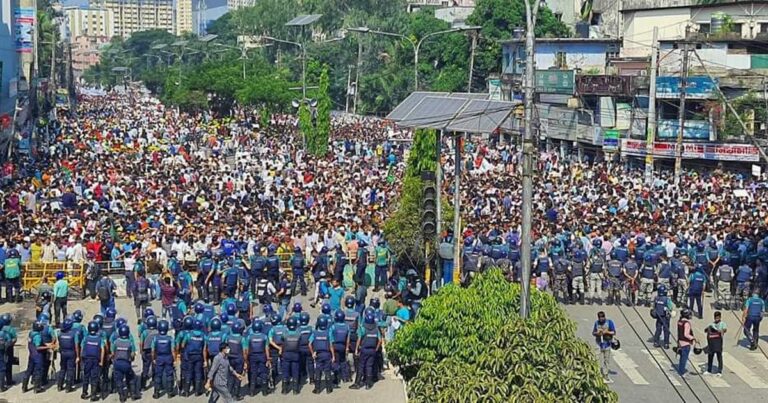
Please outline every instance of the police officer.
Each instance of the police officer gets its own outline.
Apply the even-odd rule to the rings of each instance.
[[[740,301],[745,301],[750,294],[753,272],[752,268],[748,264],[744,263],[737,268],[736,275],[736,295]]]
[[[178,295],[180,299],[184,301],[185,305],[187,306],[191,305],[192,297],[193,278],[185,266],[181,271],[178,276],[177,282],[179,287]]]
[[[232,333],[227,335],[227,344],[229,347],[228,359],[231,366],[240,376],[244,375],[245,356],[244,353],[247,348],[247,339],[243,336],[244,328],[243,323],[239,321],[235,321],[232,327]],[[229,381],[229,389],[235,399],[239,401],[243,399],[241,391],[241,381],[239,377],[230,374]]]
[[[545,248],[540,255],[536,259],[536,274],[539,278],[543,279],[546,284],[549,284],[550,279],[549,277],[549,273],[553,265],[551,260],[548,255]]]
[[[734,268],[729,264],[729,260],[725,259],[723,264],[715,269],[714,278],[717,283],[716,287],[717,293],[716,304],[716,308],[723,307],[727,307],[729,310],[732,306],[731,293],[732,282],[734,277]]]
[[[11,344],[12,338],[9,332],[5,329],[7,325],[6,324],[4,318],[0,315],[0,393],[4,393],[8,388],[5,383],[5,373],[7,365],[8,366],[12,364],[9,362],[6,355],[6,351],[7,347]]]
[[[621,301],[621,297],[620,292],[622,287],[623,269],[623,264],[619,259],[613,258],[607,262],[608,270],[610,292],[609,296],[610,303],[617,305],[620,305]]]
[[[761,299],[757,290],[752,293],[752,295],[745,303],[742,318],[742,323],[744,323],[743,333],[750,342],[750,350],[756,350],[759,339],[759,326],[765,310],[765,302]]]
[[[51,368],[53,364],[53,353],[58,349],[58,345],[55,331],[50,324],[50,314],[41,314],[40,321],[43,326],[43,330],[40,332],[42,339],[42,344],[49,347],[41,351],[43,368],[42,375],[42,383],[43,387],[49,383],[49,368]]]
[[[83,369],[83,387],[81,397],[84,400],[90,398],[94,402],[99,400],[99,382],[101,371],[101,367],[105,359],[106,351],[105,340],[101,337],[99,325],[96,321],[90,321],[87,327],[88,335],[83,338],[80,350]],[[91,388],[91,392],[89,396],[89,385]]]
[[[12,368],[15,361],[14,347],[17,341],[17,330],[13,327],[12,322],[13,318],[9,312],[4,314],[0,315],[0,323],[4,324],[3,330],[10,340],[6,344],[4,355],[6,362],[4,372],[0,370],[0,377],[5,377],[5,387],[10,387],[14,385],[12,374]]]
[[[349,364],[347,360],[347,353],[350,349],[350,334],[352,333],[349,326],[346,321],[346,316],[344,312],[339,310],[334,315],[334,323],[331,327],[329,333],[334,352],[334,360],[333,367],[336,374],[336,382],[342,381],[347,382],[351,381],[351,377]]]
[[[657,283],[660,287],[660,285],[664,285],[668,291],[672,286],[671,282],[672,274],[672,266],[667,257],[666,254],[661,254],[661,261],[658,265]]]
[[[672,285],[673,289],[672,298],[674,303],[679,307],[684,304],[680,301],[684,299],[683,291],[687,286],[687,267],[684,261],[688,259],[686,255],[680,258],[672,258],[672,269],[673,274],[672,278],[677,280]],[[681,254],[676,250],[675,254]]]
[[[264,333],[264,323],[260,320],[255,320],[251,325],[251,331],[247,337],[247,347],[245,353],[248,359],[244,367],[248,373],[250,396],[256,396],[260,391],[265,397],[270,393],[269,382],[269,375],[268,366],[271,366],[268,335]]]
[[[598,238],[593,241],[593,247],[589,261],[588,294],[589,294],[590,304],[597,302],[595,301],[602,303],[602,282],[604,277],[605,267],[605,260],[603,252],[601,248],[602,244]]]
[[[267,277],[272,284],[278,284],[279,277],[280,273],[280,262],[279,257],[275,254],[276,250],[275,245],[269,245],[267,249],[268,253],[266,261]]]
[[[281,315],[273,313],[270,318],[270,328],[268,332],[266,332],[269,337],[271,366],[271,370],[272,384],[276,387],[277,384],[283,371],[280,354],[284,341],[284,337],[287,329],[281,320]]]
[[[566,303],[570,300],[571,292],[568,281],[569,262],[563,257],[562,253],[558,253],[554,258],[552,270],[554,274],[553,294],[555,298],[565,303]],[[559,295],[563,295],[560,300]]]
[[[341,283],[343,281],[343,277],[344,269],[347,263],[347,257],[345,253],[341,244],[337,244],[335,250],[336,252],[334,258],[334,267],[333,278]]]
[[[294,289],[288,273],[283,273],[283,274],[278,287],[278,291],[276,295],[279,301],[280,306],[278,312],[280,315],[282,317],[288,314],[288,308],[290,304],[292,297]]]
[[[365,384],[365,388],[370,390],[378,375],[375,362],[377,353],[381,348],[382,340],[380,331],[376,323],[375,318],[372,313],[367,313],[364,318],[364,322],[358,333],[358,338],[355,350],[355,355],[360,357],[358,367],[356,371],[356,376],[355,383],[349,388],[356,389],[362,387],[363,377]]]
[[[619,260],[622,264],[627,262],[630,256],[629,251],[627,247],[627,241],[626,237],[622,236],[617,243],[620,244],[612,249],[611,254],[611,258],[614,259]]]
[[[314,379],[315,385],[313,391],[314,394],[318,394],[324,389],[330,394],[333,388],[332,365],[335,360],[329,332],[328,330],[329,320],[327,316],[320,316],[317,321],[316,328],[311,335],[309,339],[309,349],[315,366],[314,371]]]
[[[306,296],[307,292],[307,289],[305,277],[305,262],[301,247],[294,247],[294,254],[291,258],[292,282],[291,287],[294,294],[298,294],[297,286],[300,287],[301,296]]]
[[[197,283],[198,295],[204,299],[209,299],[209,283],[210,279],[209,276],[212,272],[214,268],[214,262],[210,251],[205,251],[203,257],[198,264],[198,270]]]
[[[7,302],[14,302],[21,303],[23,299],[20,292],[21,288],[21,260],[19,252],[16,248],[11,248],[8,253],[3,265],[5,269],[3,269],[5,280]]]
[[[702,266],[689,276],[689,282],[690,286],[688,292],[688,306],[691,311],[695,310],[693,305],[698,304],[698,316],[701,320],[703,314],[702,295],[707,282],[707,278],[703,271],[703,266]]]
[[[577,248],[573,253],[570,263],[570,268],[572,279],[571,287],[573,292],[572,304],[576,302],[576,296],[578,293],[578,299],[581,305],[584,305],[585,291],[584,279],[585,269],[586,255],[583,249]]]
[[[480,258],[481,258],[480,254],[475,252],[475,250],[472,246],[472,241],[471,237],[465,238],[465,246],[462,261],[462,272],[461,285],[467,286],[475,275],[480,272],[481,266]]]
[[[354,280],[357,285],[365,285],[365,277],[368,261],[368,256],[367,242],[361,239],[357,241],[359,246],[355,263],[356,266],[355,271]]]
[[[246,326],[250,326],[252,314],[252,296],[247,287],[246,283],[242,282],[240,284],[240,292],[237,297],[236,302],[237,314],[238,318],[244,321]]]
[[[224,283],[225,293],[229,298],[233,298],[235,295],[237,290],[239,275],[238,269],[236,267],[233,260],[230,258],[221,262],[221,268],[222,274],[224,278]]]
[[[130,393],[135,401],[141,398],[136,384],[136,376],[131,366],[131,363],[135,357],[136,348],[132,339],[129,338],[130,332],[128,326],[123,326],[118,329],[119,336],[111,346],[112,358],[114,369],[114,376],[119,397],[121,403],[125,402],[127,398],[127,394]]]
[[[227,334],[222,329],[222,321],[218,318],[213,318],[210,323],[210,331],[205,339],[205,344],[204,357],[208,367],[210,367],[213,359],[220,351],[220,344],[226,341]]]
[[[28,346],[29,356],[27,368],[23,381],[22,390],[25,394],[29,389],[29,381],[32,380],[33,387],[35,388],[35,393],[39,393],[43,391],[44,383],[43,372],[47,369],[44,367],[43,354],[50,349],[50,345],[43,344],[43,339],[44,325],[39,321],[35,321],[32,330],[28,336]]]
[[[155,364],[154,377],[154,389],[153,398],[158,399],[163,393],[167,393],[169,397],[174,397],[176,393],[174,385],[175,371],[174,367],[175,355],[174,353],[176,344],[174,338],[168,334],[169,328],[169,323],[165,320],[160,320],[157,326],[158,333],[154,338],[152,345],[152,357]]]
[[[180,394],[183,396],[191,396],[190,387],[197,397],[203,395],[204,377],[204,365],[203,356],[205,345],[205,340],[204,325],[202,321],[196,319],[193,326],[193,330],[185,334],[181,342],[182,356],[182,361],[185,362],[185,368],[186,372],[183,377]]]
[[[640,298],[643,304],[650,306],[653,289],[656,277],[656,269],[653,258],[650,254],[645,254],[642,266],[640,269]]]
[[[250,290],[252,295],[258,295],[257,291],[257,287],[258,283],[261,279],[266,279],[266,272],[265,272],[267,261],[264,255],[264,249],[256,251],[258,252],[250,258],[249,264],[250,276]]]
[[[282,394],[286,394],[293,389],[294,394],[298,394],[301,387],[299,380],[299,371],[301,355],[300,350],[300,344],[301,334],[298,329],[299,323],[297,317],[290,317],[286,322],[286,330],[283,337],[283,342],[282,346],[274,346],[279,348],[283,369],[282,390]]]
[[[152,347],[154,343],[154,339],[158,334],[157,324],[158,325],[156,317],[153,314],[152,316],[148,316],[144,322],[146,328],[139,330],[140,334],[139,338],[142,351],[142,370],[140,378],[140,388],[142,391],[147,389],[148,380],[154,378],[156,373],[156,369],[154,364],[154,360],[152,356]],[[150,372],[151,371],[152,375],[150,378]]]
[[[300,359],[300,367],[299,383],[303,385],[306,379],[309,379],[310,384],[314,382],[314,365],[309,348],[309,340],[312,334],[313,329],[309,324],[310,320],[310,316],[308,312],[302,312],[298,316],[299,323],[300,341],[299,345]]]
[[[74,391],[73,387],[75,379],[76,360],[79,354],[79,349],[80,335],[79,331],[73,329],[73,323],[72,319],[68,318],[63,321],[58,337],[60,360],[60,370],[57,382],[57,390],[62,391],[66,382],[66,388],[68,393]]]
[[[659,347],[661,344],[662,331],[663,333],[663,344],[665,349],[669,349],[669,344],[670,330],[669,330],[671,314],[673,308],[673,304],[671,300],[667,295],[667,289],[665,285],[660,285],[657,291],[657,295],[654,301],[653,312],[653,316],[656,320],[656,329],[654,335],[654,347]]]

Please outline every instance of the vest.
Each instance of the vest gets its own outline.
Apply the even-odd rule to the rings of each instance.
[[[204,323],[206,324],[210,322],[215,315],[215,311],[213,305],[207,304],[204,305],[203,313]]]
[[[664,296],[657,296],[654,303],[654,310],[656,315],[658,319],[665,318],[667,315],[668,301],[668,297]]]
[[[641,278],[646,279],[653,279],[653,278],[655,274],[655,270],[653,266],[651,265],[645,265],[645,263],[642,267],[641,272]]]
[[[622,273],[622,265],[621,261],[617,260],[610,260],[608,264],[608,269],[611,276],[618,278]]]
[[[546,273],[549,269],[549,259],[545,257],[539,257],[537,260],[537,269],[539,273]]]
[[[17,279],[20,275],[20,260],[17,258],[13,258],[9,259],[6,259],[4,263],[4,269],[5,277],[9,279]]]
[[[590,265],[590,272],[593,273],[602,273],[604,264],[604,260],[601,255],[597,255],[592,261]]]
[[[690,285],[690,290],[693,294],[697,294],[702,293],[705,280],[703,275],[701,273],[697,272],[693,274],[692,279]]]
[[[273,340],[276,345],[281,346],[283,345],[284,341],[285,334],[287,330],[284,325],[280,325],[273,327],[274,332],[274,334]]]
[[[100,335],[90,335],[86,336],[85,340],[85,344],[81,355],[85,358],[98,359],[101,355],[101,344],[102,340]]]
[[[62,353],[67,352],[75,352],[75,333],[73,330],[69,330],[69,331],[61,333],[58,338],[59,340],[59,346]]]
[[[751,280],[752,274],[752,268],[746,265],[743,265],[739,267],[739,270],[736,276],[736,279],[737,283],[743,283]]]
[[[510,249],[509,253],[509,257],[512,262],[518,262],[516,261],[520,260],[520,250],[516,247],[514,247]]]
[[[493,245],[491,248],[490,253],[490,257],[495,260],[503,257],[503,252],[500,245]]]
[[[628,260],[629,252],[627,248],[622,246],[621,246],[614,248],[614,254],[616,258],[617,259],[622,262],[626,262]]]
[[[300,329],[300,340],[299,344],[301,352],[308,352],[309,339],[312,334],[312,328],[309,326],[302,326]]]
[[[475,254],[466,254],[464,257],[464,270],[467,271],[475,271],[477,270],[478,262],[478,256]]]
[[[292,270],[297,271],[303,271],[304,267],[304,259],[299,255],[294,255],[291,260],[291,262]]]
[[[762,318],[762,314],[764,309],[764,302],[761,300],[753,298],[750,298],[747,307],[747,316],[754,318]]]
[[[204,259],[200,264],[200,268],[201,274],[207,274],[212,270],[213,266],[213,262],[209,259]],[[205,276],[198,276],[198,280],[205,281]]]
[[[144,302],[149,301],[149,280],[145,278],[142,278],[136,281],[137,297],[139,301]]]
[[[262,298],[266,296],[268,291],[269,281],[263,278],[259,280],[257,285],[256,292],[257,297]]]
[[[733,268],[728,265],[724,265],[719,267],[719,281],[722,282],[729,283],[732,281],[733,277]]]
[[[348,326],[351,333],[352,333],[351,337],[356,339],[357,328],[358,330],[359,316],[359,312],[352,310],[347,310],[346,315],[345,322]]]
[[[285,336],[283,350],[283,352],[299,352],[299,346],[301,334],[297,332],[288,331]]]
[[[267,268],[269,273],[274,275],[275,274],[279,274],[279,266],[280,262],[278,257],[273,255],[274,256],[271,256],[267,257]]]
[[[158,335],[158,331],[155,329],[147,329],[147,334],[142,345],[142,350],[150,350],[152,349],[152,345],[155,338]]]
[[[115,360],[122,360],[130,362],[131,348],[131,341],[126,338],[119,338],[114,341],[115,351]]]
[[[328,334],[328,330],[314,330],[314,337],[312,345],[315,352],[330,352],[330,344]]]
[[[338,349],[342,349],[346,348],[346,342],[350,331],[349,327],[346,323],[342,324],[338,323],[334,325],[334,331],[333,335],[334,339],[334,346]]]
[[[249,350],[249,355],[264,355],[267,347],[268,341],[267,337],[261,333],[254,333],[249,336],[248,340]]]
[[[379,266],[383,266],[387,265],[388,261],[388,250],[385,248],[381,247],[377,247],[376,250],[376,265]]]
[[[634,262],[627,262],[624,267],[626,272],[628,276],[633,277],[637,273],[638,267],[636,263]]]
[[[244,294],[241,294],[238,299],[236,303],[237,308],[239,312],[247,313],[249,309],[250,305],[250,301],[248,297]]]
[[[173,340],[171,336],[159,334],[155,336],[155,353],[159,356],[167,356],[172,354],[172,344]]]
[[[579,277],[584,275],[584,266],[583,262],[575,260],[574,259],[571,263],[572,275],[575,277]]]
[[[212,332],[208,335],[207,340],[207,344],[209,356],[211,356],[219,353],[220,349],[220,344],[223,340],[223,333],[219,331],[215,331],[217,332]]]
[[[365,333],[362,341],[361,342],[361,348],[365,350],[374,350],[377,348],[380,335],[378,329],[375,324],[365,324],[364,327]]]
[[[686,320],[679,320],[677,324],[678,341],[682,341],[691,342],[692,340],[685,337],[685,323],[689,321]]]
[[[233,269],[227,269],[226,272],[225,283],[227,287],[234,287],[237,285],[238,275],[237,270]]]
[[[202,356],[204,344],[204,336],[202,332],[198,331],[193,331],[190,335],[189,339],[186,342],[185,348],[185,352],[188,356],[192,356],[194,357],[198,356]]]
[[[230,349],[228,356],[229,359],[236,358],[242,358],[243,354],[242,343],[242,335],[229,335],[227,339],[227,343]]]

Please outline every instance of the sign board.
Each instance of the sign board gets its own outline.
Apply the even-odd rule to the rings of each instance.
[[[500,79],[488,79],[489,96],[489,100],[493,100],[498,101],[502,100],[502,84]]]
[[[599,116],[600,126],[604,128],[611,128],[615,127],[616,123],[616,106],[613,97],[600,97],[599,100]]]
[[[570,95],[574,94],[575,86],[575,72],[572,70],[536,70],[535,75],[535,80],[536,92],[543,93],[568,94]]]
[[[577,92],[582,95],[624,96],[631,95],[631,90],[632,76],[596,75],[581,75],[576,78],[576,82]]]
[[[14,26],[15,48],[18,53],[33,53],[33,42],[34,28],[36,24],[36,12],[35,8],[18,7],[14,9]]]
[[[686,98],[693,99],[709,99],[716,98],[717,86],[717,82],[708,76],[691,76],[687,78],[686,93]],[[656,94],[657,98],[662,99],[680,99],[681,90],[681,82],[680,77],[674,76],[659,76],[656,83],[657,87]]]
[[[683,140],[709,140],[711,128],[709,121],[699,120],[686,120],[683,133]],[[679,130],[679,120],[675,119],[659,119],[657,125],[657,138],[662,139],[677,139]]]
[[[617,151],[619,147],[620,131],[615,129],[608,129],[603,131],[603,150],[609,152]]]
[[[688,159],[700,159],[718,161],[734,161],[759,162],[760,156],[756,146],[744,144],[725,144],[703,143],[683,143],[683,158]],[[641,140],[625,139],[621,139],[621,154],[624,156],[646,156],[646,142]],[[676,143],[668,142],[655,142],[653,145],[653,155],[658,158],[676,158]]]
[[[761,175],[761,167],[758,165],[752,165],[751,167],[751,171],[752,175],[756,177],[760,177]]]
[[[632,106],[628,103],[616,103],[616,124],[615,128],[619,130],[626,130],[630,129],[631,124],[632,112]]]

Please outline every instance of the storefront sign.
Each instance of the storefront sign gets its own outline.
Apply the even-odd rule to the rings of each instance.
[[[697,120],[686,120],[684,125],[683,140],[710,140],[710,125],[709,121]],[[658,120],[657,137],[660,139],[677,139],[679,130],[679,120],[675,119],[669,119],[663,120]]]
[[[686,93],[686,97],[690,99],[708,99],[715,98],[718,83],[708,76],[692,76],[687,78]],[[674,76],[659,76],[656,83],[657,87],[656,93],[658,98],[663,99],[680,99],[681,90],[681,81],[680,77]]]
[[[608,151],[612,152],[617,150],[619,146],[620,131],[615,129],[608,129],[603,131],[603,147],[604,151]]]
[[[755,162],[759,161],[760,156],[757,147],[745,144],[724,144],[702,143],[683,143],[683,152],[682,157],[686,159],[700,159],[720,161],[745,161]],[[646,156],[646,142],[641,140],[621,139],[621,154],[627,156]],[[653,146],[653,155],[658,158],[676,158],[676,144],[669,142],[655,142]]]
[[[33,50],[33,43],[34,27],[36,23],[36,10],[33,8],[14,8],[15,47],[17,52],[24,53],[31,53]]]
[[[598,75],[584,75],[576,77],[577,90],[579,94],[584,95],[622,96],[627,96],[631,94],[631,85],[632,77],[628,76]]]
[[[575,72],[572,70],[536,70],[535,74],[536,92],[543,93],[567,94],[574,95],[575,85]]]

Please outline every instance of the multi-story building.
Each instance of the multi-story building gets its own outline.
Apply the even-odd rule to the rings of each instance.
[[[175,33],[176,27],[174,23],[174,0],[104,0],[105,7],[113,12],[115,25],[115,35],[126,38],[135,32],[157,29],[167,30],[170,33]]]
[[[68,25],[70,38],[75,38],[85,36],[105,37],[110,38],[114,35],[115,27],[114,14],[112,10],[105,8],[81,6],[83,7],[65,7],[64,11]]]
[[[193,10],[192,3],[193,0],[176,0],[176,10],[175,31],[176,35],[180,35],[184,33],[190,33],[194,32],[193,24],[192,11]]]
[[[14,45],[16,42],[13,14],[12,12],[0,12],[0,43],[5,45],[0,47],[0,121],[0,133],[3,133],[3,122],[7,121],[7,116],[12,115],[17,83],[19,76],[19,69],[20,55]],[[0,0],[0,10],[12,10],[13,0]]]
[[[255,4],[256,0],[227,0],[227,6],[229,10],[235,10],[244,7],[251,7],[255,6]]]
[[[100,59],[100,55],[99,51],[101,47],[109,43],[109,38],[105,36],[77,36],[72,39],[71,45],[72,47],[72,63],[73,73],[76,78],[80,77],[83,71],[84,71],[89,67],[97,64]]]

